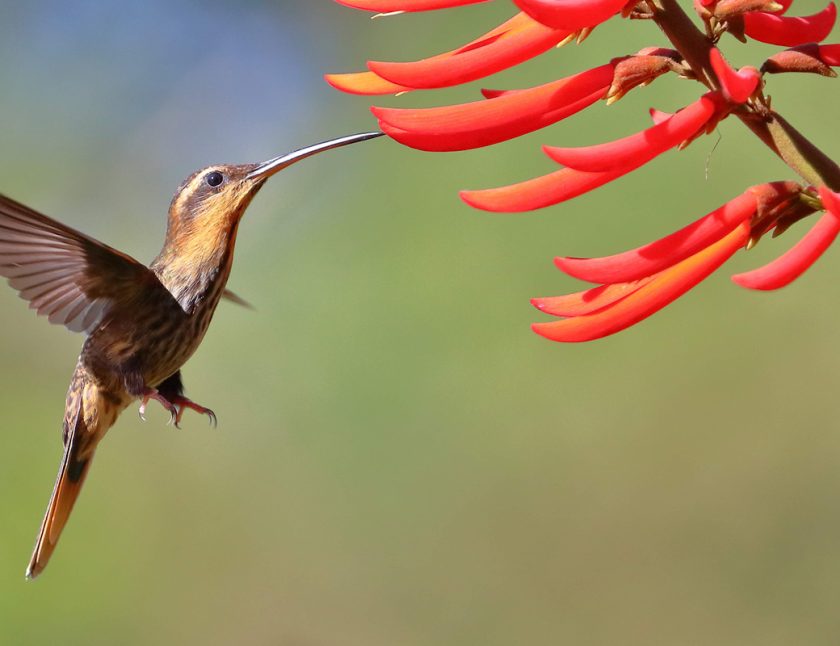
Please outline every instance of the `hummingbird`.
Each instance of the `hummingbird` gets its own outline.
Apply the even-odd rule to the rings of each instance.
[[[148,267],[127,255],[0,194],[0,272],[38,314],[47,316],[49,321],[86,335],[68,390],[62,427],[63,455],[54,487],[26,573],[28,580],[37,577],[46,567],[81,489],[100,441],[126,408],[139,399],[141,419],[150,400],[161,404],[177,427],[186,409],[217,419],[213,411],[186,398],[180,369],[199,347],[221,298],[244,303],[225,287],[231,271],[239,223],[251,201],[271,176],[314,154],[382,136],[382,132],[370,132],[329,140],[261,163],[211,166],[194,173],[180,185],[169,207],[167,231],[162,251]]]

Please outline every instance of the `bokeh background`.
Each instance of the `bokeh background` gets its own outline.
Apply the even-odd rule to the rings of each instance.
[[[433,156],[382,140],[317,157],[272,180],[243,222],[231,286],[257,309],[222,304],[203,346],[184,371],[189,393],[220,415],[218,431],[193,415],[179,432],[157,408],[144,425],[131,408],[109,435],[50,567],[37,582],[22,577],[59,461],[64,394],[82,338],[38,320],[9,288],[0,290],[0,642],[7,644],[287,644],[299,646],[718,644],[746,645],[835,644],[840,626],[840,490],[838,253],[829,253],[802,281],[776,294],[747,293],[729,282],[726,275],[759,265],[788,247],[804,228],[738,256],[721,272],[665,311],[619,336],[583,346],[554,345],[530,333],[528,324],[541,318],[527,299],[580,289],[551,266],[552,256],[614,253],[673,231],[758,182],[792,176],[733,120],[683,153],[666,155],[632,176],[566,205],[531,214],[495,215],[471,211],[457,199],[456,190],[505,184],[552,170],[538,145],[596,143],[646,127],[646,108],[676,109],[696,97],[696,85],[667,77],[611,107],[600,105],[561,125],[484,151]],[[320,80],[325,71],[354,71],[368,58],[409,60],[453,48],[511,15],[509,2],[375,21],[331,2],[152,0],[122,3],[5,0],[0,9],[0,190],[149,262],[160,248],[169,198],[183,177],[208,163],[258,161],[314,141],[374,127],[366,99],[339,95]],[[651,25],[616,21],[599,28],[584,46],[560,49],[483,84],[524,88],[663,41]],[[775,105],[831,154],[840,154],[836,81],[791,76],[770,79]],[[381,99],[387,105],[430,105],[476,98],[479,84],[424,96]],[[725,39],[724,50],[736,64],[758,63],[772,50]],[[819,2],[798,0],[798,13],[815,12]]]

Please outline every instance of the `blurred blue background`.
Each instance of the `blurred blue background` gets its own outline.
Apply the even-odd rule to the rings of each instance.
[[[433,157],[381,140],[312,159],[271,180],[243,221],[230,287],[256,306],[255,312],[223,304],[201,349],[183,371],[190,395],[219,414],[219,431],[192,415],[178,432],[156,408],[144,425],[130,408],[109,435],[50,567],[38,581],[26,584],[22,574],[58,467],[64,394],[82,339],[35,317],[9,288],[0,290],[0,406],[4,428],[0,461],[0,642],[10,644],[288,644],[304,646],[579,644],[834,644],[838,629],[840,437],[837,427],[838,255],[832,252],[794,286],[775,294],[746,293],[726,276],[761,264],[786,249],[804,228],[740,254],[720,272],[663,313],[616,337],[581,346],[554,345],[531,334],[527,324],[541,318],[527,299],[581,289],[551,267],[552,256],[610,254],[667,234],[757,183],[793,176],[734,120],[709,137],[589,196],[536,214],[494,215],[471,211],[456,198],[457,189],[503,185],[552,170],[538,145],[596,143],[646,127],[649,105],[672,111],[697,97],[697,85],[667,77],[608,108],[601,103],[567,123],[487,150]],[[331,2],[149,0],[141,3],[0,2],[0,190],[147,262],[160,250],[169,198],[185,175],[210,163],[258,161],[316,141],[373,127],[366,99],[334,93],[321,79],[323,72],[360,70],[365,59],[410,60],[461,45],[514,13],[506,0],[445,12],[375,21]],[[563,47],[482,84],[525,88],[664,41],[650,24],[614,21],[597,30],[582,47]],[[831,154],[840,152],[834,80],[792,77],[769,79],[775,106]],[[429,105],[474,99],[481,82],[463,88],[376,101],[387,105]],[[742,45],[727,37],[723,49],[735,64],[758,64],[773,48]],[[798,1],[798,14],[820,9],[818,2]]]

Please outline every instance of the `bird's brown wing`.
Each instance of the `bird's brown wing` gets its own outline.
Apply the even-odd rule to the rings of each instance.
[[[114,304],[127,303],[151,292],[159,292],[159,296],[175,300],[149,268],[130,257],[0,194],[0,273],[39,314],[48,317],[51,323],[63,325],[75,332],[92,332]]]

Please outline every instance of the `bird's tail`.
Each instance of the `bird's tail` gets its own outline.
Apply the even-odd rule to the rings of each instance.
[[[61,533],[68,519],[83,484],[93,457],[93,447],[85,446],[88,435],[83,416],[78,410],[73,423],[73,428],[69,428],[63,456],[53,492],[38,534],[36,544],[26,574],[27,579],[34,579],[44,570],[55,548]]]

